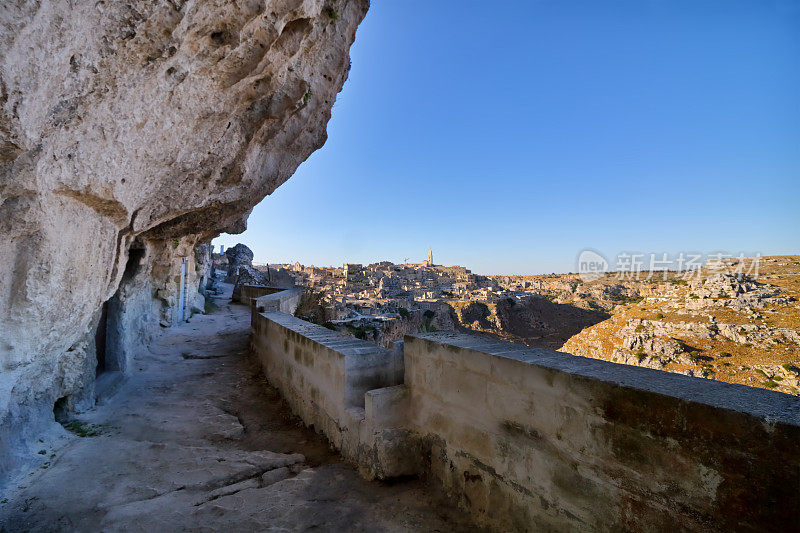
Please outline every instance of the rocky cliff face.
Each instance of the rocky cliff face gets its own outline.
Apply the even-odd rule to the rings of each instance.
[[[174,321],[181,267],[185,269],[187,309],[202,303],[197,295],[201,270],[195,267],[193,247],[220,232],[241,232],[252,207],[289,177],[303,160],[324,143],[331,107],[349,71],[349,49],[369,0],[223,0],[215,2],[170,0],[97,1],[9,0],[0,4],[0,238],[3,244],[0,268],[0,474],[26,453],[26,443],[53,426],[53,413],[91,404],[100,343],[125,350],[154,324]],[[108,369],[123,371],[130,353],[105,362]]]

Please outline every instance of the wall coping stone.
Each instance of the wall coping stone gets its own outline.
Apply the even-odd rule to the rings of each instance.
[[[800,425],[800,398],[779,392],[663,371],[572,355],[567,353],[518,345],[508,342],[478,337],[474,334],[447,332],[433,332],[406,336],[406,344],[417,339],[484,353],[491,356],[508,359],[605,382],[723,409],[741,412],[772,422]]]
[[[387,352],[385,348],[370,342],[353,338],[342,333],[335,332],[322,326],[308,322],[288,314],[279,312],[265,312],[260,314],[278,324],[305,337],[314,342],[334,351],[339,352],[346,356],[356,356]]]

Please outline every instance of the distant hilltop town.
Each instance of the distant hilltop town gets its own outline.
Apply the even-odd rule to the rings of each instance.
[[[412,310],[434,310],[442,300],[456,298],[477,301],[487,301],[499,298],[506,291],[489,277],[474,274],[464,266],[443,266],[434,264],[432,249],[428,251],[427,260],[416,263],[395,264],[389,261],[383,261],[367,265],[347,263],[340,267],[325,267],[305,266],[298,263],[291,265],[268,265],[278,277],[282,271],[289,272],[296,284],[325,293],[325,300],[333,307],[335,320],[345,320],[361,315],[375,316],[389,314],[397,314],[399,309]]]
[[[484,332],[493,336],[548,348],[558,348],[570,337],[585,327],[609,318],[602,306],[566,306],[554,313],[554,304],[543,292],[564,282],[564,276],[490,276],[475,274],[465,267],[436,265],[432,248],[424,261],[399,264],[383,261],[367,265],[347,263],[340,267],[305,266],[300,263],[259,265],[254,266],[265,273],[271,284],[279,286],[301,286],[306,288],[306,305],[301,305],[297,316],[387,346],[407,334],[425,331],[469,329]]]

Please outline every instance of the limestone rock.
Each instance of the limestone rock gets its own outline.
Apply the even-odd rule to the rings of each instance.
[[[244,244],[239,243],[233,247],[229,248],[225,252],[228,262],[228,268],[226,282],[230,283],[234,283],[239,271],[239,266],[246,265],[252,266],[252,262],[254,255],[252,251]]]
[[[331,107],[349,72],[349,48],[369,0],[263,0],[259,1],[137,0],[131,2],[31,0],[8,0],[0,3],[0,236],[5,250],[0,255],[0,452],[0,477],[26,452],[26,444],[52,426],[53,403],[76,404],[90,396],[96,358],[94,340],[106,313],[113,314],[121,346],[155,324],[170,325],[180,318],[176,304],[196,305],[201,273],[194,267],[193,248],[221,232],[240,233],[253,206],[292,175],[299,164],[324,143]]]
[[[241,287],[244,285],[257,285],[270,286],[269,279],[266,273],[256,269],[254,267],[245,264],[238,267],[238,271],[235,277],[234,287],[232,295],[232,301],[240,301],[241,291]]]

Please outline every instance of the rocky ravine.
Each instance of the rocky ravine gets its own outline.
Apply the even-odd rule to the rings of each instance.
[[[28,456],[29,444],[54,425],[53,410],[69,411],[92,405],[98,325],[108,320],[108,342],[127,352],[156,324],[171,324],[182,258],[186,258],[189,301],[199,310],[203,268],[196,265],[194,246],[223,231],[240,232],[253,205],[291,176],[298,165],[324,143],[331,107],[349,72],[349,48],[368,7],[368,0],[268,0],[244,2],[222,1],[143,0],[128,2],[76,0],[71,2],[12,0],[0,4],[0,236],[4,245],[0,267],[0,476]],[[118,354],[114,369],[124,371],[131,354]]]

